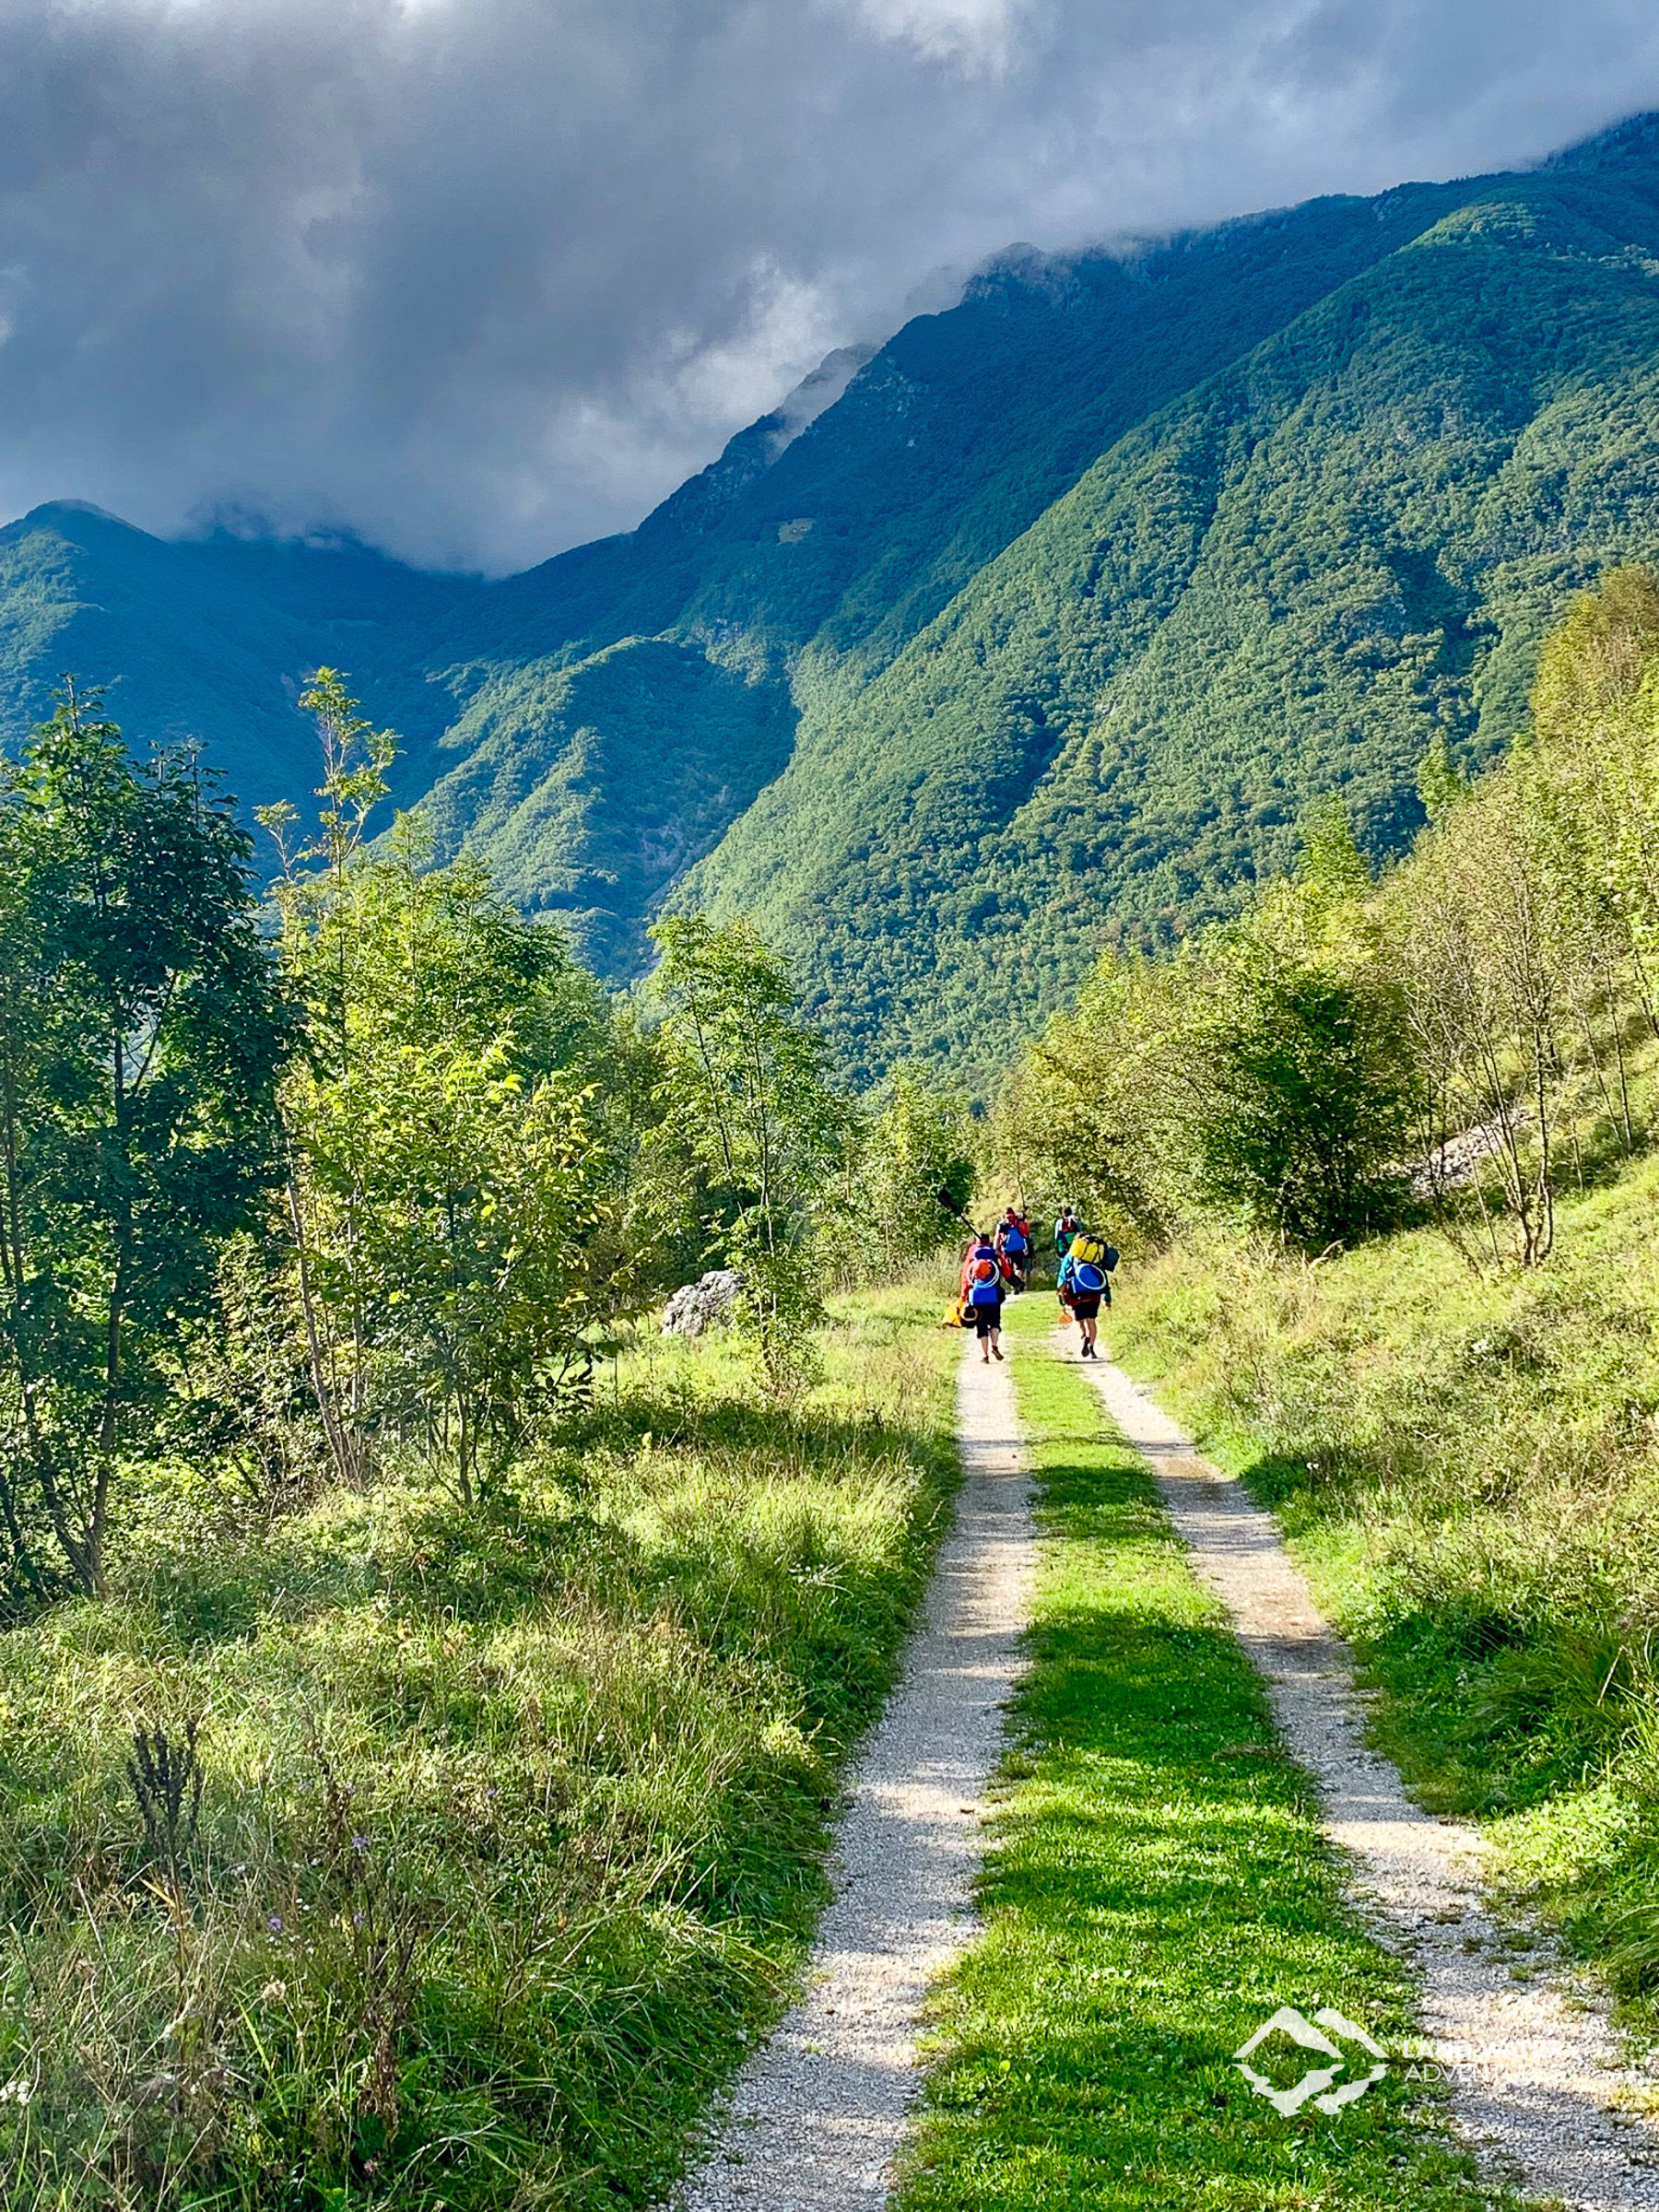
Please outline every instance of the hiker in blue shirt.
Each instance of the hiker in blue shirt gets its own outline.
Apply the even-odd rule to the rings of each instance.
[[[1028,1287],[1031,1255],[1030,1225],[1013,1206],[1009,1206],[995,1231],[995,1246],[1014,1289],[1022,1290]]]
[[[1001,1312],[1006,1285],[1003,1263],[991,1238],[978,1231],[963,1260],[960,1280],[961,1312],[965,1326],[971,1321],[980,1344],[982,1363],[988,1363],[992,1356],[1000,1361],[1004,1356],[1000,1347]]]

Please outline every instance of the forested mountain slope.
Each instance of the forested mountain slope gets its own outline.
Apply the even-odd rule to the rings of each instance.
[[[788,408],[750,428],[629,537],[584,547],[466,599],[423,647],[427,677],[389,702],[399,725],[424,739],[413,760],[446,852],[468,838],[488,853],[515,897],[568,914],[585,954],[621,974],[643,957],[642,922],[653,900],[737,818],[791,758],[799,729],[830,728],[872,679],[1129,426],[1418,230],[1449,197],[1442,188],[1414,188],[1385,206],[1326,202],[1125,259],[1100,255],[1063,265],[1018,250],[975,281],[959,307],[910,323],[796,435]],[[665,760],[658,735],[672,719],[677,743]]]
[[[1104,934],[1156,942],[1225,907],[1257,873],[1286,865],[1309,796],[1340,790],[1373,853],[1396,845],[1416,822],[1415,766],[1436,728],[1467,761],[1512,734],[1539,634],[1566,595],[1610,559],[1653,553],[1659,540],[1659,177],[1645,134],[1601,169],[1571,167],[1482,184],[1421,232],[1123,437],[870,685],[805,724],[791,765],[691,883],[720,912],[744,911],[796,947],[843,1046],[995,1054],[1003,1029],[1070,994]]]
[[[107,707],[136,741],[196,739],[247,804],[307,794],[316,780],[315,734],[295,709],[302,675],[320,662],[340,661],[370,674],[379,665],[382,639],[432,618],[473,585],[466,580],[426,576],[351,541],[274,543],[223,535],[170,544],[81,503],[41,506],[0,532],[0,735],[14,743],[50,712],[53,689],[65,674],[107,688]]]
[[[848,1066],[869,1070],[910,1050],[988,1063],[1077,983],[1105,936],[1157,943],[1233,903],[1257,871],[1283,865],[1308,798],[1338,788],[1373,853],[1397,842],[1415,820],[1415,765],[1437,728],[1468,761],[1513,732],[1536,639],[1565,596],[1609,560],[1659,550],[1659,125],[1645,117],[1533,173],[1318,202],[1157,246],[1056,261],[1017,248],[975,280],[957,308],[913,320],[871,357],[840,356],[640,525],[503,582],[423,577],[352,546],[166,545],[80,509],[44,509],[0,535],[0,714],[13,735],[37,714],[57,671],[120,680],[111,700],[135,737],[194,729],[249,802],[304,793],[312,771],[292,679],[320,658],[341,665],[406,738],[399,796],[426,801],[442,853],[471,844],[525,908],[563,917],[582,953],[618,981],[640,969],[647,920],[665,900],[753,914],[794,956]]]

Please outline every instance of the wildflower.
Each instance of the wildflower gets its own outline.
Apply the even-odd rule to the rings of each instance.
[[[280,1935],[283,1931],[284,1923],[279,1915],[274,1914],[269,1917],[267,1924],[268,1930],[273,1935]]]

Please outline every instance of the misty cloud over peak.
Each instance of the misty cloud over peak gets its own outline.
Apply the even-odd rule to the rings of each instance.
[[[835,349],[886,335],[935,271],[971,269],[1018,238],[1049,251],[1204,222],[1331,190],[1376,191],[1406,176],[1464,173],[1530,160],[1659,99],[1659,18],[1630,0],[1174,0],[1154,11],[1124,0],[8,0],[0,25],[0,515],[77,496],[164,532],[256,514],[279,530],[345,529],[425,563],[509,568],[632,522],[745,422],[773,409]]]

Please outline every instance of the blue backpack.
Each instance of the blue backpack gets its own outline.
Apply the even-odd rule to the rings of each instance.
[[[1027,1248],[1027,1237],[1015,1224],[1006,1224],[1004,1232],[1004,1246],[1006,1251],[1017,1253],[1022,1253]]]
[[[968,1290],[968,1301],[971,1306],[982,1307],[1000,1303],[1002,1292],[1001,1269],[994,1254],[988,1247],[981,1246],[973,1253]]]
[[[1072,1269],[1070,1280],[1074,1291],[1086,1297],[1099,1297],[1107,1288],[1106,1276],[1100,1267],[1091,1263],[1079,1263]]]

